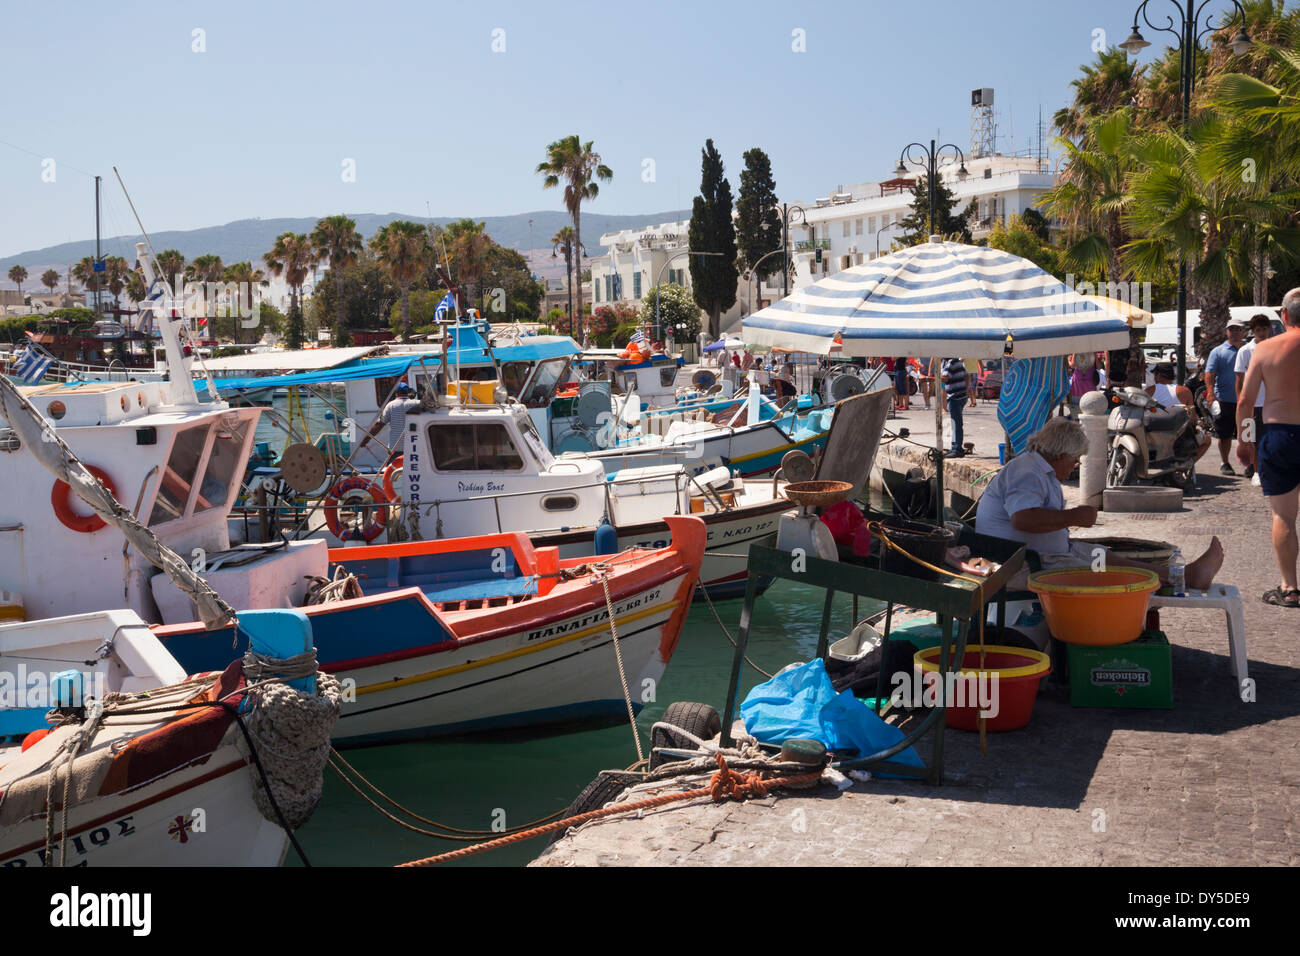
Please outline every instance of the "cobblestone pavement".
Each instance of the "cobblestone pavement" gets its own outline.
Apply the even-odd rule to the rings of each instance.
[[[979,754],[977,735],[950,730],[945,737],[947,778],[943,787],[876,779],[840,794],[827,786],[807,795],[771,797],[746,804],[698,804],[647,813],[643,818],[595,824],[558,842],[532,865],[864,865],[1001,864],[1213,865],[1296,864],[1300,802],[1300,610],[1266,606],[1259,596],[1279,580],[1270,542],[1268,507],[1249,482],[1215,475],[1203,478],[1181,513],[1165,515],[1104,515],[1090,534],[1158,538],[1179,545],[1190,560],[1218,533],[1227,553],[1219,581],[1237,586],[1243,594],[1250,676],[1256,681],[1256,702],[1242,702],[1229,670],[1225,616],[1209,611],[1161,609],[1161,623],[1173,646],[1174,710],[1077,709],[1070,706],[1067,689],[1045,682],[1028,728],[989,737],[987,756]],[[1217,453],[1205,459],[1217,472]]]

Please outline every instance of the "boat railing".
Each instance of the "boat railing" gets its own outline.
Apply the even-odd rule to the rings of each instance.
[[[448,498],[424,499],[416,501],[400,498],[383,502],[387,506],[414,507],[427,516],[436,508],[492,500],[498,533],[505,533],[500,510],[501,499],[549,496],[592,489],[593,483],[583,484]],[[263,504],[249,503],[237,504],[231,514],[243,520],[245,540],[248,540],[250,522],[256,520],[259,528],[268,527],[261,517],[266,514],[277,528],[282,518],[296,527],[316,509],[316,503],[300,502],[287,498],[279,502]],[[733,505],[727,504],[716,491],[701,483],[695,476],[680,472],[671,476],[677,501],[673,514],[681,514],[681,492],[693,486],[699,490],[688,495],[702,497],[709,501],[720,511],[732,510]],[[605,480],[600,482],[605,499],[607,516],[613,512],[612,490],[613,486],[637,483],[643,479],[639,476],[620,479]],[[538,533],[549,531],[563,531],[564,526],[551,529],[532,529]]]

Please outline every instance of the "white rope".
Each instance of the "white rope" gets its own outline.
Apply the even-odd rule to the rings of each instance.
[[[609,616],[610,627],[619,674],[630,723],[634,738],[638,761],[644,760],[644,754],[635,721],[635,715],[632,705],[615,618],[615,614],[609,589],[607,572],[603,571],[598,576],[602,586]]]

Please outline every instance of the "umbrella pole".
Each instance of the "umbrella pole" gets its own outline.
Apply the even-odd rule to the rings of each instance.
[[[935,442],[936,464],[936,519],[942,526],[944,519],[944,454],[942,428],[942,413],[943,405],[946,400],[946,393],[940,384],[940,376],[936,375],[935,402],[935,419],[936,437]]]

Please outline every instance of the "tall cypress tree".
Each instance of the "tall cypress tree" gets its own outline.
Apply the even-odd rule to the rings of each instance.
[[[969,244],[972,240],[968,221],[974,213],[974,200],[961,214],[953,215],[958,200],[941,178],[936,184],[935,197],[935,234]],[[928,187],[928,177],[923,175],[915,182],[910,214],[899,223],[906,231],[899,242],[905,247],[928,241],[930,234]]]
[[[723,161],[710,138],[702,151],[702,171],[701,194],[695,198],[689,229],[689,249],[693,252],[701,251],[722,254],[709,256],[689,256],[689,264],[694,299],[701,309],[708,313],[710,337],[716,339],[719,334],[721,314],[735,304],[738,277],[735,236],[732,218],[732,196],[729,183],[724,176]]]
[[[740,186],[736,204],[737,214],[736,224],[737,244],[747,267],[752,269],[764,256],[781,249],[781,221],[769,156],[761,149],[753,148],[743,154],[745,165],[740,177]],[[761,275],[768,275],[782,266],[779,258],[771,256],[761,264]]]

